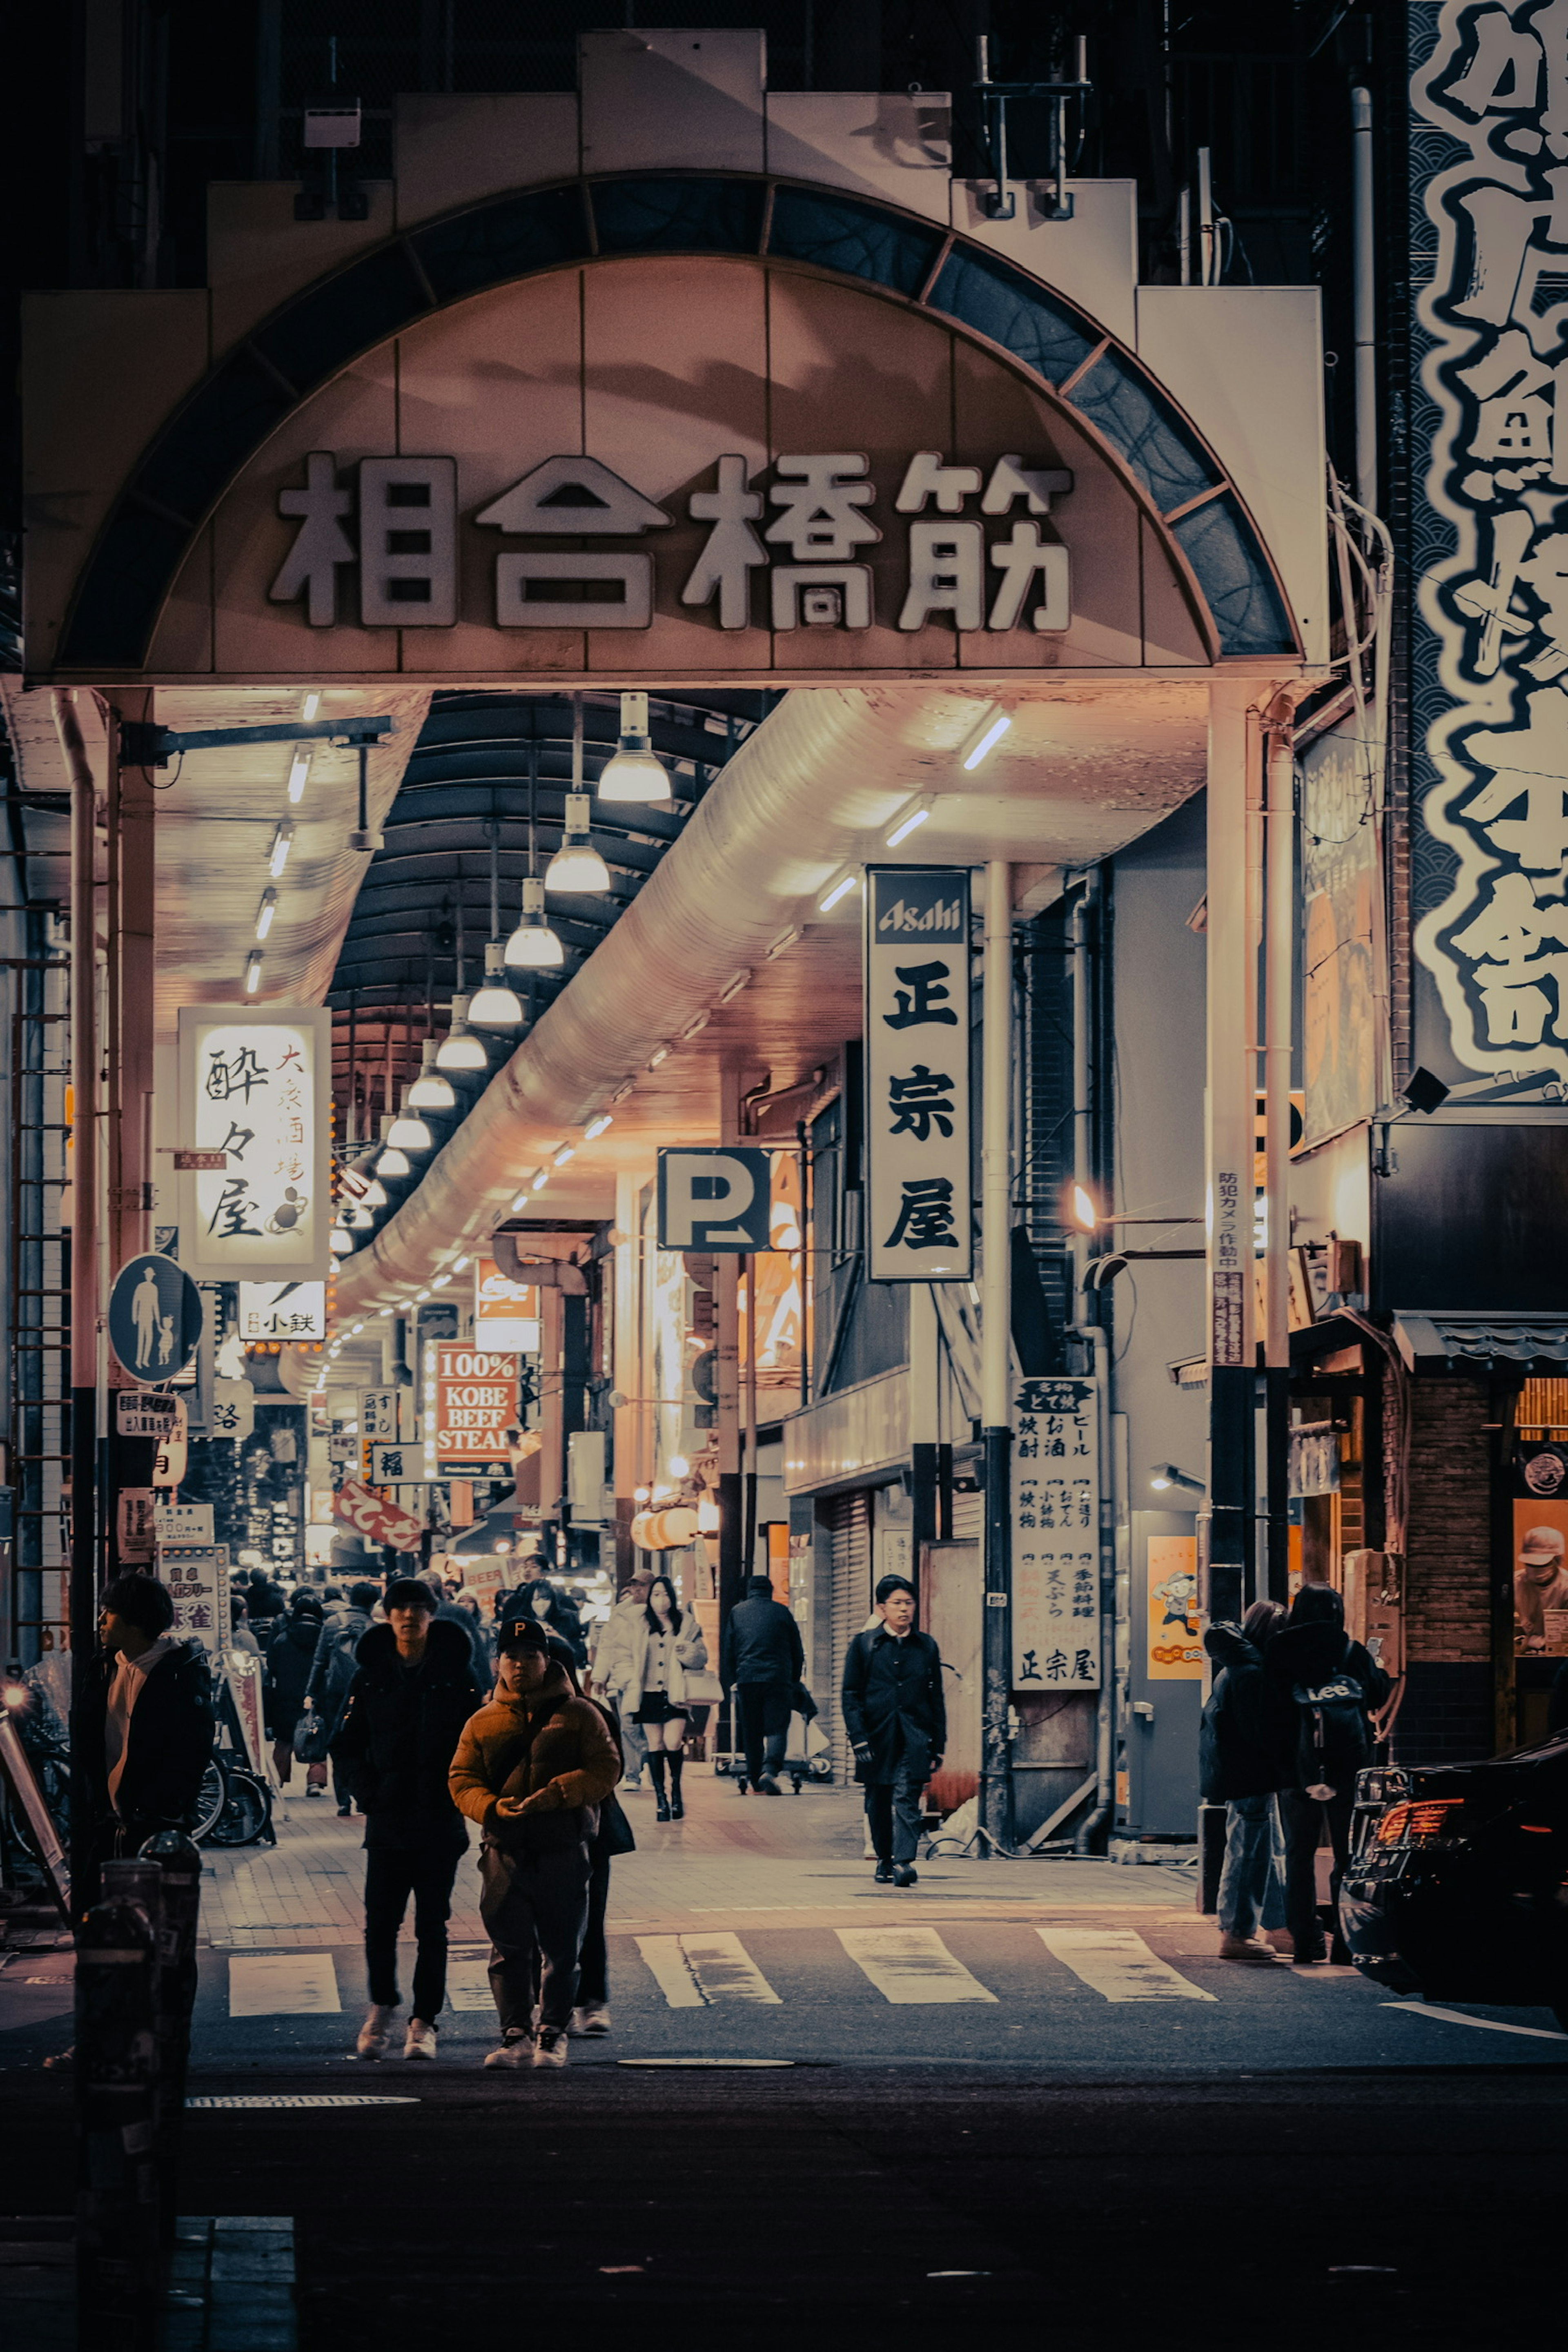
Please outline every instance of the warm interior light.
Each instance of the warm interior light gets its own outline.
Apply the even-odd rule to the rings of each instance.
[[[610,887],[609,869],[589,838],[591,800],[585,792],[572,791],[565,795],[563,833],[561,845],[549,863],[544,877],[546,890],[585,895],[605,892]]]
[[[668,1467],[672,1476],[679,1479],[683,1479],[689,1475],[690,1466],[689,1458],[680,1454],[672,1454],[668,1461]]]
[[[752,973],[748,969],[736,973],[719,993],[718,1003],[725,1004],[734,1000],[750,983]]]
[[[263,961],[261,951],[258,949],[253,949],[247,957],[244,982],[245,992],[248,995],[255,994],[258,989]]]
[[[377,1163],[378,1175],[397,1179],[408,1176],[412,1171],[412,1165],[402,1148],[389,1141],[382,1151]]]
[[[858,874],[851,872],[842,876],[829,887],[826,894],[818,902],[818,911],[825,914],[829,912],[850,892],[856,887],[859,880]]]
[[[649,1056],[647,1066],[649,1071],[658,1068],[669,1056],[671,1049],[668,1045],[662,1045]]]
[[[468,1026],[469,998],[457,994],[452,1001],[452,1021],[449,1033],[437,1048],[434,1058],[436,1068],[446,1071],[475,1072],[488,1068],[488,1055],[483,1041],[473,1035]]]
[[[321,697],[321,690],[310,690],[303,696],[301,709],[301,719],[308,724],[315,719],[319,711]]]
[[[972,772],[977,768],[990,751],[1012,725],[1010,713],[1001,712],[983,724],[982,730],[977,733],[965,751],[962,763],[964,772]]]
[[[719,1532],[721,1517],[718,1503],[705,1496],[697,1502],[697,1514],[699,1532],[704,1535]]]
[[[422,1044],[421,1071],[407,1092],[406,1100],[409,1108],[418,1111],[446,1111],[456,1108],[456,1094],[449,1082],[435,1066],[437,1048],[435,1039],[427,1037]]]
[[[411,1111],[410,1105],[411,1087],[405,1087],[402,1107],[387,1131],[387,1141],[390,1146],[407,1151],[426,1151],[433,1148],[434,1139],[431,1130],[423,1118]]]
[[[593,1140],[605,1132],[614,1121],[611,1113],[605,1112],[598,1115],[588,1123],[584,1131],[585,1140]]]
[[[258,940],[264,940],[268,934],[276,916],[278,902],[278,895],[275,889],[268,887],[263,894],[258,909],[255,928],[255,936]]]
[[[311,755],[310,746],[297,745],[293,752],[287,784],[288,798],[291,804],[298,804],[301,799],[309,775]]]
[[[531,875],[523,879],[520,922],[505,945],[505,962],[509,967],[539,970],[561,967],[565,959],[562,941],[549,925],[544,912],[544,883]]]
[[[334,1225],[329,1233],[329,1249],[334,1256],[341,1256],[352,1253],[355,1246],[352,1234],[343,1227]]]
[[[388,1201],[388,1196],[378,1176],[373,1178],[361,1195],[361,1205],[372,1209],[385,1206]],[[383,1153],[383,1164],[386,1158]]]
[[[488,942],[485,951],[486,982],[468,1003],[468,1018],[470,1024],[483,1027],[504,1028],[516,1026],[524,1019],[522,1003],[504,980],[504,955],[500,941]]]
[[[617,749],[604,767],[597,784],[600,799],[613,803],[644,803],[667,801],[670,796],[669,778],[650,747],[647,693],[630,692],[621,695],[621,725]]]
[[[575,1156],[575,1147],[567,1143],[556,1150],[552,1156],[552,1164],[557,1167],[563,1166]]]
[[[537,1192],[542,1189],[548,1181],[550,1171],[546,1168],[542,1168],[536,1172],[531,1183],[531,1191]]]
[[[454,1264],[453,1269],[454,1273],[460,1274],[468,1267],[470,1262],[469,1256],[465,1255],[459,1257]]]
[[[1072,1188],[1071,1200],[1071,1210],[1074,1222],[1085,1232],[1092,1233],[1098,1226],[1098,1213],[1091,1196],[1081,1184],[1075,1183]]]
[[[930,805],[917,804],[901,817],[886,836],[886,845],[890,848],[896,847],[927,820],[931,813]]]
[[[295,829],[292,821],[285,819],[279,822],[276,828],[268,857],[269,870],[274,878],[280,877],[288,861]]]

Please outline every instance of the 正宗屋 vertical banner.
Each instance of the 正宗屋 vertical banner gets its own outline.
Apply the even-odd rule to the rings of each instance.
[[[1011,1623],[1013,1689],[1098,1688],[1101,1680],[1100,1576],[1100,1471],[1095,1384],[1087,1379],[1026,1381],[1015,1394]]]
[[[865,876],[865,1176],[867,1276],[872,1282],[968,1279],[973,1263],[970,1054],[970,874],[967,868],[870,866]]]
[[[249,1281],[323,1279],[331,1270],[331,1013],[319,1007],[210,1005],[180,1008],[181,1066],[180,1161],[179,1263],[194,1277]]]

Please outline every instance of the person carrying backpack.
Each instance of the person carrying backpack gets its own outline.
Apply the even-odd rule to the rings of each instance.
[[[1373,1717],[1386,1702],[1392,1685],[1362,1645],[1346,1635],[1342,1593],[1327,1585],[1304,1585],[1296,1597],[1288,1625],[1268,1641],[1263,1654],[1268,1718],[1282,1776],[1279,1798],[1286,1853],[1286,1916],[1296,1965],[1350,1962],[1338,1928],[1338,1891],[1348,1856],[1357,1771],[1373,1760]],[[1315,1855],[1325,1822],[1332,1851],[1331,1903],[1334,1925],[1332,1946],[1326,1953],[1317,1913]]]

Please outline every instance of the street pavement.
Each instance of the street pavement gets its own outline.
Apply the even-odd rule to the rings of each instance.
[[[353,2352],[519,2324],[539,2302],[625,2327],[718,2324],[753,2352],[826,2343],[880,2352],[953,2322],[1049,2329],[1052,2349],[1253,2336],[1315,2350],[1341,2333],[1397,2345],[1489,2347],[1545,2318],[1559,2294],[1554,2191],[1568,2158],[1567,2042],[1548,2012],[1404,2004],[1349,1971],[1226,1964],[1184,1869],[930,1857],[910,1891],[875,1886],[852,1794],[752,1797],[690,1769],[688,1821],[660,1828],[646,1794],[627,1800],[639,1851],[616,1862],[611,1922],[612,2037],[574,2045],[564,2074],[483,2073],[493,2033],[472,1870],[458,1871],[449,1994],[436,2064],[357,2063],[350,2054],[363,2000],[358,1936],[359,1824],[297,1794],[279,1807],[279,1846],[208,1856],[182,2209],[294,2229],[300,2346]],[[11,2211],[66,2214],[72,2197],[69,2078],[42,2066],[69,2038],[69,1955],[42,1941],[0,1967],[0,2064],[6,2072]]]

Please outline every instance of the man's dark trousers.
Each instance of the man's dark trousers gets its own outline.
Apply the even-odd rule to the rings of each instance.
[[[735,1692],[748,1780],[754,1785],[763,1774],[775,1775],[784,1761],[789,1728],[791,1688],[786,1682],[780,1680],[763,1683],[737,1683]]]
[[[489,1976],[501,2032],[531,2031],[531,2011],[538,1985],[541,2027],[568,2030],[575,2000],[579,1960],[588,1917],[590,1860],[585,1843],[522,1856],[507,1855],[487,1843],[480,1853],[481,1918],[492,1943]]]
[[[414,1902],[416,1951],[411,2014],[435,2024],[446,2000],[447,1931],[456,1867],[465,1849],[445,1823],[435,1835],[421,1823],[396,1830],[384,1818],[376,1822],[377,1841],[366,1847],[364,1892],[366,1961],[371,2001],[385,2005],[398,2005],[397,1938],[411,1895]]]
[[[908,1748],[897,1762],[892,1780],[868,1783],[866,1789],[866,1814],[879,1861],[899,1864],[912,1863],[918,1853],[922,1820],[922,1795],[930,1772],[929,1748],[921,1743]]]

